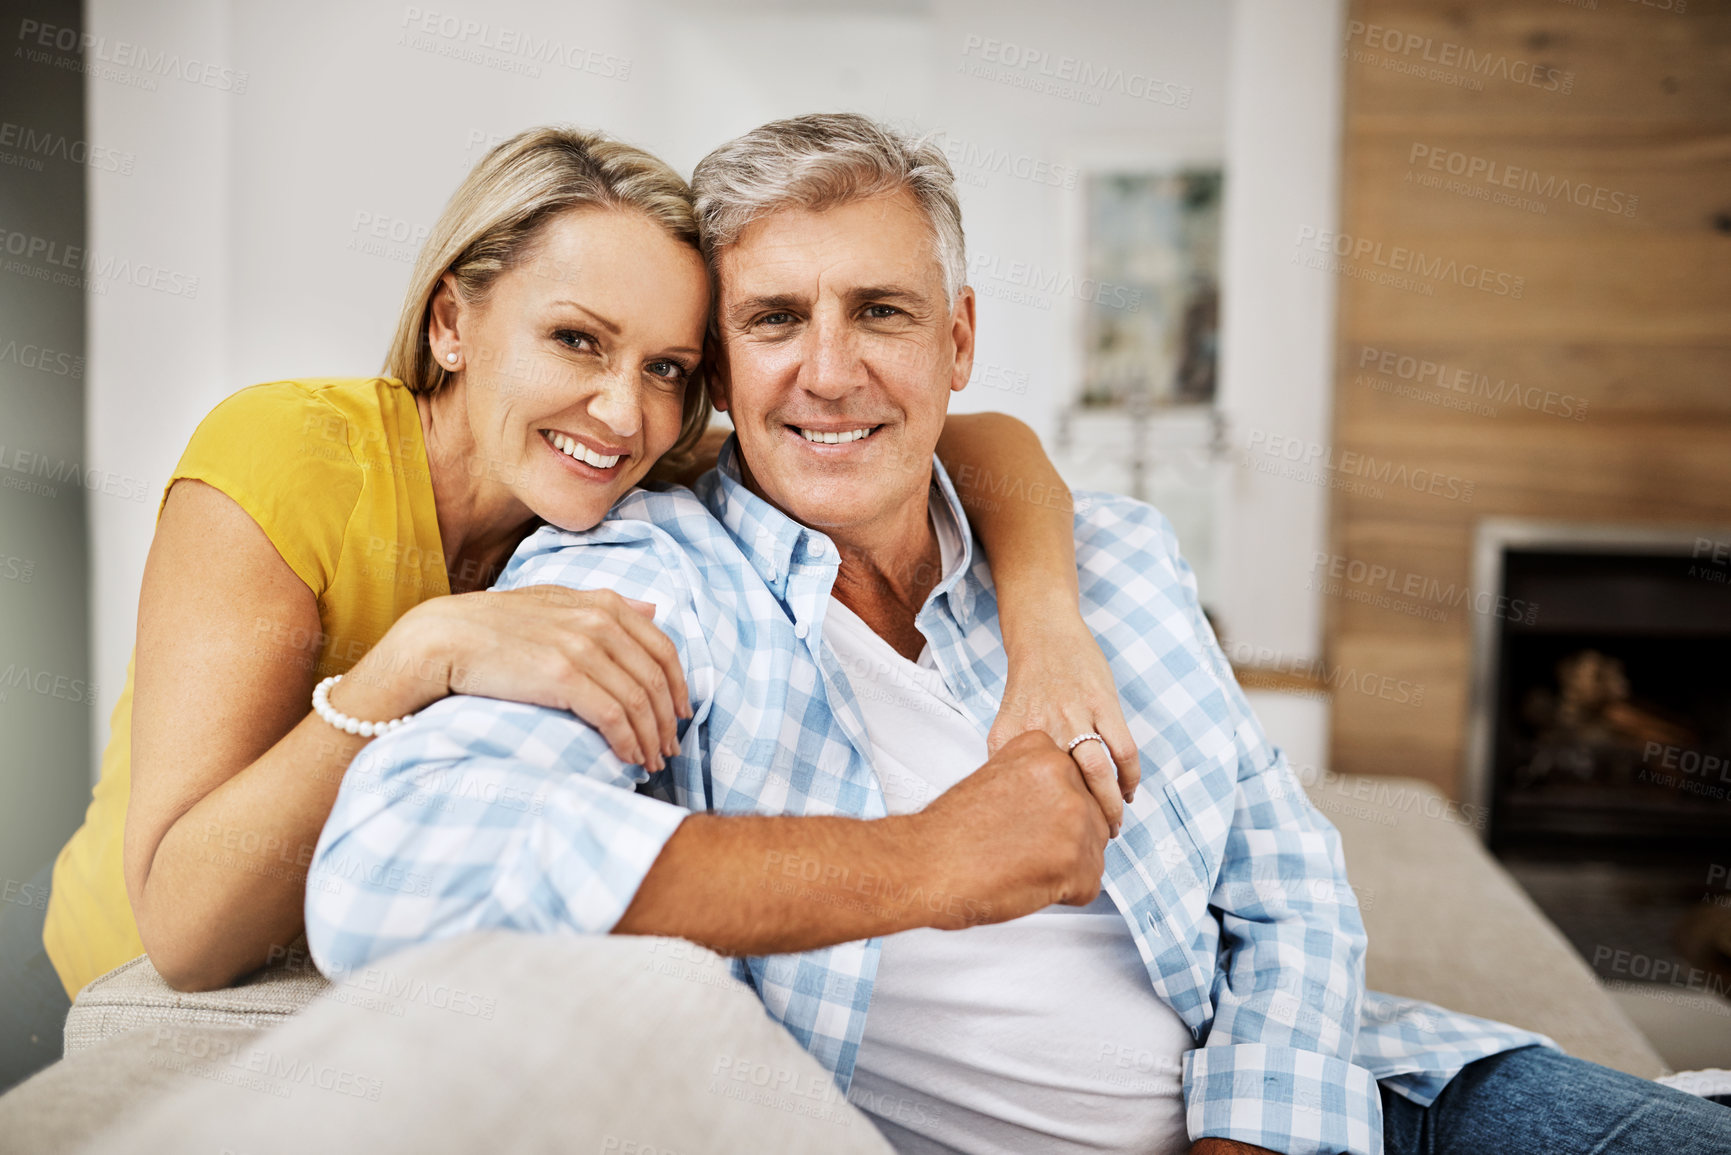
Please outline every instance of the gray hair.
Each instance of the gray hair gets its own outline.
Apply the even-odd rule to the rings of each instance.
[[[736,242],[749,223],[777,209],[793,206],[819,211],[856,200],[905,190],[913,196],[929,225],[950,304],[967,280],[965,244],[954,174],[945,156],[930,136],[913,137],[854,113],[810,114],[768,123],[716,148],[697,164],[692,180],[703,254],[713,267],[718,252]]]

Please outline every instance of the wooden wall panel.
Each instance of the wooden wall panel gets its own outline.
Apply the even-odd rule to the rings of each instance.
[[[1669,420],[1690,416],[1712,419],[1731,416],[1731,396],[1722,346],[1675,344],[1641,345],[1587,339],[1565,344],[1484,339],[1475,341],[1441,340],[1391,342],[1345,341],[1338,351],[1341,390],[1351,407],[1352,420],[1396,424],[1413,406],[1423,406],[1439,417],[1464,416],[1474,428],[1528,417],[1515,409],[1525,400],[1543,408],[1545,391],[1569,398],[1568,410],[1581,412],[1580,422],[1590,424],[1654,417]],[[1464,412],[1443,407],[1444,399],[1474,403],[1492,412]],[[1438,378],[1465,371],[1469,376],[1458,389],[1439,387]],[[1556,416],[1530,411],[1530,420],[1546,422],[1563,418],[1559,401]],[[1418,379],[1418,369],[1426,363],[1445,367]],[[1393,353],[1396,359],[1387,372],[1381,368],[1384,353]],[[1486,378],[1476,395],[1472,390],[1478,377]]]
[[[1459,114],[1487,126],[1545,117],[1694,123],[1723,117],[1731,102],[1731,37],[1722,0],[1689,0],[1681,13],[1627,0],[1600,0],[1591,8],[1547,0],[1359,0],[1351,6],[1348,31],[1345,57],[1356,92],[1348,113]],[[1388,38],[1397,31],[1402,39],[1396,51]],[[1481,87],[1449,82],[1476,78]],[[1434,69],[1434,77],[1402,69]],[[1533,84],[1530,69],[1542,70]]]
[[[1470,593],[1472,537],[1481,518],[1503,516],[1642,524],[1731,524],[1731,3],[1689,0],[1682,13],[1634,0],[1598,0],[1596,7],[1545,0],[1354,0],[1346,39],[1342,206],[1336,262],[1320,267],[1311,237],[1294,246],[1318,277],[1340,278],[1332,475],[1331,552],[1311,576],[1325,598],[1329,667],[1424,686],[1421,705],[1337,686],[1333,693],[1333,768],[1350,773],[1419,774],[1458,794],[1466,723],[1472,623],[1481,590]],[[1457,263],[1454,279],[1435,266],[1400,286],[1361,275],[1388,271],[1396,247]],[[1519,297],[1463,287],[1458,272],[1469,263],[1523,278]],[[1542,211],[1495,200],[1488,164]],[[1409,484],[1421,471],[1448,479],[1443,496]],[[1471,52],[1471,63],[1492,60],[1477,86],[1460,84]],[[1594,190],[1583,205],[1570,198],[1576,186]],[[1418,375],[1424,361],[1449,367]],[[1378,473],[1385,461],[1405,475]]]

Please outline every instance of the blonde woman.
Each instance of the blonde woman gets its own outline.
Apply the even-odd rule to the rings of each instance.
[[[702,462],[709,404],[699,375],[711,296],[686,185],[669,167],[639,150],[595,134],[548,127],[523,133],[489,153],[460,186],[420,255],[382,378],[285,381],[244,390],[220,404],[197,429],[166,490],[142,583],[136,648],[86,821],[56,860],[42,940],[66,996],[142,951],[178,990],[221,988],[300,935],[308,863],[347,765],[369,738],[334,727],[308,708],[316,685],[336,673],[327,704],[351,718],[388,722],[455,690],[571,710],[600,729],[620,758],[657,770],[690,706],[674,648],[641,610],[609,592],[483,591],[520,541],[539,523],[587,529],[658,464],[688,474]],[[1024,729],[1104,732],[1123,767],[1135,765],[1106,666],[1077,612],[1070,515],[1031,502],[979,502],[977,526],[998,573],[1014,690],[993,737],[1000,742]],[[1006,476],[1063,488],[1030,432],[1007,417],[954,417],[941,452],[953,475],[996,485]]]

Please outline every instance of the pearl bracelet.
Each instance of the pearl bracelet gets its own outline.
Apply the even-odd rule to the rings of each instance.
[[[362,721],[341,713],[328,702],[329,690],[342,680],[343,675],[335,675],[326,678],[317,685],[312,696],[312,706],[315,713],[323,720],[334,727],[350,734],[371,738],[393,732],[414,717],[414,712],[392,720],[376,722]]]

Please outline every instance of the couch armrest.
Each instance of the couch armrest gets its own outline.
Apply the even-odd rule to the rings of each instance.
[[[263,968],[234,986],[212,991],[190,993],[177,991],[168,985],[144,954],[91,981],[80,991],[67,1015],[64,1032],[64,1053],[69,1055],[141,1026],[225,1026],[269,1028],[289,1019],[331,985],[307,960],[303,937],[299,950],[289,950],[286,964]]]

